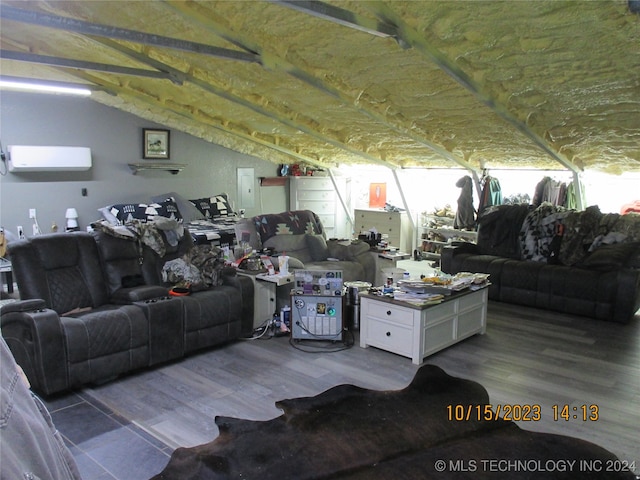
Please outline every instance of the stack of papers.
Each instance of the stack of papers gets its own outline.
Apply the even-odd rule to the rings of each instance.
[[[406,302],[417,306],[434,305],[442,302],[444,295],[440,294],[422,293],[399,291],[395,290],[393,295],[395,300]]]

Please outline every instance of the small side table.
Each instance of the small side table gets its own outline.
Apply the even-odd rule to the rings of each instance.
[[[4,258],[0,258],[0,272],[4,275],[7,286],[7,293],[13,293],[14,291],[13,285],[12,266],[10,261]]]
[[[269,275],[264,272],[251,271],[238,269],[236,274],[245,276],[252,279],[254,286],[254,314],[253,329],[257,328],[266,321],[272,318],[274,313],[279,310],[285,305],[289,303],[289,292],[294,284],[294,275],[291,273],[287,275]]]
[[[405,260],[411,258],[410,253],[396,252],[392,253],[386,252],[378,252],[372,249],[371,254],[374,255],[376,268],[375,282],[375,286],[380,286],[384,284],[386,280],[386,277],[382,271],[383,269],[396,268],[398,260]]]

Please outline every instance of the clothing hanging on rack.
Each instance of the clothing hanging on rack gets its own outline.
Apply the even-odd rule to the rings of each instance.
[[[536,186],[533,199],[532,204],[537,207],[546,202],[556,206],[566,206],[567,200],[567,184],[558,180],[556,180],[546,175]]]
[[[475,211],[473,204],[473,195],[472,180],[470,176],[465,176],[456,181],[456,186],[462,189],[457,202],[457,209],[454,221],[454,228],[459,229],[475,229],[476,224]]]
[[[483,177],[484,182],[478,212],[481,213],[486,208],[490,206],[499,205],[503,203],[501,187],[498,179],[487,175]]]

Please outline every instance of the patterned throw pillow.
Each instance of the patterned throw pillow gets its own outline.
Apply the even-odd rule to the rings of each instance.
[[[207,218],[226,217],[230,216],[234,213],[226,195],[227,194],[221,194],[210,197],[198,199],[188,200]]]
[[[182,218],[175,202],[170,199],[163,201],[164,202],[143,204],[115,204],[104,208],[109,214],[117,220],[119,226],[137,220],[147,223],[151,221],[157,216],[164,217],[177,221],[182,224]]]

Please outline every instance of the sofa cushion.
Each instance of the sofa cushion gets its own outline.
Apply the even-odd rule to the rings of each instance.
[[[477,239],[478,253],[485,255],[492,255],[515,259],[520,259],[521,254],[520,235],[520,230],[524,221],[530,210],[530,206],[524,204],[520,205],[502,205],[490,207],[482,212],[478,218],[478,235]]]
[[[259,251],[263,249],[263,247],[260,235],[257,233],[255,225],[252,219],[239,219],[237,223],[234,224],[234,232],[238,243],[247,242],[253,248]]]
[[[317,234],[324,235],[323,226],[318,216],[310,210],[300,210],[296,211],[291,211],[274,214],[266,214],[253,217],[254,224],[257,232],[260,236],[263,243],[273,236],[288,235]]]
[[[304,264],[313,261],[310,251],[307,245],[306,235],[278,235],[268,239],[268,240],[263,243],[264,248],[273,248],[278,253],[284,253],[290,257],[298,259]]]
[[[105,219],[114,224],[114,217],[116,225],[122,225],[137,220],[144,222],[148,222],[153,221],[154,217],[159,216],[169,218],[181,223],[183,220],[176,203],[170,199],[165,199],[164,201],[156,203],[144,203],[136,204],[132,203],[120,204],[114,204],[99,210]]]
[[[226,194],[213,195],[215,196],[189,200],[192,204],[202,214],[204,218],[210,218],[227,217],[233,215],[234,213]]]
[[[640,247],[640,243],[617,243],[619,244],[605,245],[598,248],[587,256],[578,266],[582,268],[604,271],[616,270],[622,268],[628,267],[632,258]]]
[[[161,203],[168,199],[174,201],[177,206],[181,216],[185,222],[191,222],[195,220],[201,220],[205,218],[203,214],[187,199],[175,192],[170,192],[165,194],[155,196],[150,199],[152,202]]]
[[[289,257],[288,264],[289,271],[290,270],[303,269],[305,268],[305,264],[297,258],[293,257]],[[273,257],[271,261],[276,260],[275,264],[277,264],[277,257]]]
[[[331,240],[327,242],[328,252],[328,258],[335,258],[339,260],[355,260],[359,255],[370,251],[370,246],[365,242],[360,241],[347,244],[343,242],[335,240]]]
[[[324,237],[320,235],[316,235],[306,234],[305,237],[307,246],[310,252],[313,261],[322,261],[326,260],[329,256],[329,252],[326,241]]]

